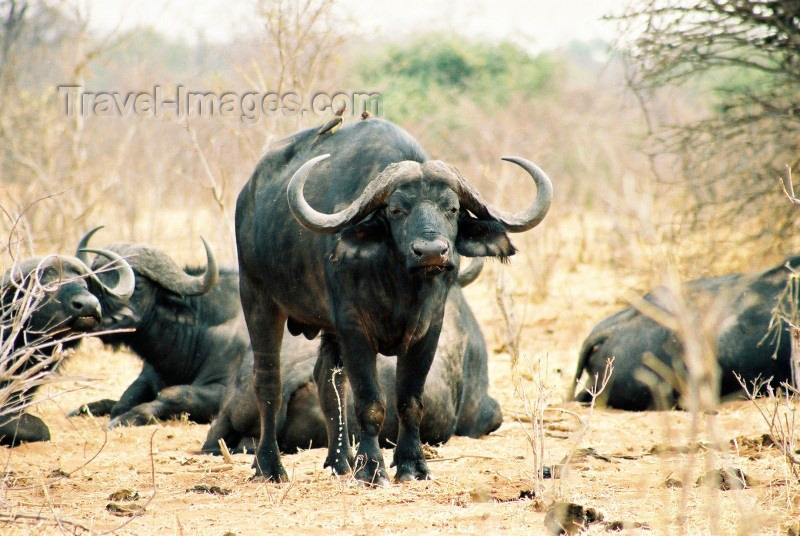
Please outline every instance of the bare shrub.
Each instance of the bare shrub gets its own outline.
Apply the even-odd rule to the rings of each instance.
[[[794,234],[793,215],[789,207],[773,205],[772,177],[787,164],[796,167],[798,163],[797,137],[800,132],[796,96],[800,90],[800,54],[796,45],[800,9],[795,1],[709,0],[637,0],[615,17],[622,32],[617,44],[632,68],[627,79],[647,109],[653,109],[654,95],[668,87],[680,84],[698,90],[708,96],[698,107],[703,110],[695,119],[680,122],[657,120],[651,129],[657,151],[679,157],[682,181],[692,202],[685,206],[685,213],[692,224],[703,226],[705,221],[740,222],[740,243],[766,243],[765,248]],[[746,225],[764,215],[772,225]]]
[[[532,482],[533,494],[540,502],[544,501],[545,487],[545,480],[553,479],[553,499],[558,499],[564,496],[563,479],[567,476],[573,456],[589,430],[597,398],[607,386],[613,372],[613,359],[609,360],[601,378],[595,377],[592,385],[584,387],[591,397],[587,413],[583,415],[561,408],[551,406],[555,396],[554,382],[549,379],[548,357],[539,357],[534,364],[523,354],[519,363],[511,370],[515,397],[523,402],[523,412],[515,414],[515,420],[520,424],[531,450],[533,465]],[[578,421],[578,429],[570,438],[572,446],[559,464],[549,466],[545,465],[547,457],[545,439],[550,420],[545,415],[553,412],[569,414]],[[534,384],[532,392],[525,385],[531,380]],[[525,363],[525,368],[520,368],[521,363]]]
[[[785,383],[781,385],[780,391],[776,391],[769,383],[770,378],[757,380],[750,385],[737,374],[737,378],[746,395],[757,409],[768,428],[768,435],[772,442],[782,453],[786,461],[787,468],[795,479],[800,479],[800,458],[797,453],[798,431],[797,415],[798,403],[796,398],[799,393],[795,388]]]
[[[536,366],[523,356],[528,371],[520,371],[517,365],[512,367],[512,377],[515,397],[522,401],[524,418],[516,416],[525,434],[532,453],[534,471],[532,476],[534,496],[541,498],[544,491],[545,435],[546,424],[544,415],[547,408],[552,402],[553,394],[552,383],[547,380],[547,357],[542,361],[541,356],[537,361]],[[523,380],[525,376],[534,381],[534,391],[531,395],[526,388]],[[528,427],[523,421],[529,422]]]
[[[329,71],[334,58],[338,55],[345,40],[345,35],[338,30],[344,22],[334,0],[302,0],[298,2],[282,0],[258,0],[256,10],[263,21],[270,47],[269,52],[277,57],[278,70],[273,83],[268,86],[264,83],[266,79],[261,70],[257,70],[261,84],[255,87],[270,88],[280,93],[289,88],[296,91],[306,91],[314,87]]]
[[[4,298],[0,304],[0,421],[23,412],[32,405],[41,401],[32,399],[30,394],[40,387],[50,383],[75,379],[52,374],[63,356],[61,349],[63,344],[82,338],[86,334],[80,333],[65,335],[56,331],[49,333],[32,333],[27,329],[31,318],[48,297],[47,295],[58,282],[45,285],[40,281],[36,270],[19,282],[11,278],[1,289]],[[16,262],[10,269],[14,269]]]
[[[495,283],[495,293],[496,303],[501,314],[503,325],[503,347],[510,354],[512,368],[517,365],[520,355],[520,346],[522,323],[517,320],[517,313],[513,297],[511,291],[508,287],[508,276],[502,269],[497,272]]]
[[[607,386],[612,376],[614,368],[613,366],[614,358],[606,360],[606,364],[601,377],[597,375],[589,379],[592,380],[591,385],[584,385],[583,388],[589,395],[590,399],[587,413],[580,419],[581,425],[574,437],[574,441],[573,446],[563,460],[560,467],[562,475],[567,475],[570,464],[577,449],[589,430],[596,403],[598,398],[603,392]]]

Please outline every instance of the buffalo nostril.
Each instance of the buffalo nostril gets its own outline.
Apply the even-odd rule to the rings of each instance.
[[[79,297],[71,300],[70,304],[75,312],[81,315],[88,315],[99,314],[100,307],[97,299],[93,297]]]
[[[449,251],[449,245],[446,241],[438,240],[415,240],[411,245],[411,250],[414,255],[419,258],[438,257],[445,256]]]

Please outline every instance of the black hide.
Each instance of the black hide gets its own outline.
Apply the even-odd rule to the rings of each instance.
[[[234,270],[220,270],[218,283],[206,294],[199,296],[184,296],[174,293],[138,271],[133,261],[136,278],[136,290],[126,305],[106,301],[102,329],[128,328],[132,331],[101,335],[100,339],[105,343],[116,346],[127,346],[144,361],[141,373],[115,403],[105,400],[86,404],[71,414],[76,415],[90,412],[94,415],[111,414],[110,428],[122,425],[142,425],[183,415],[196,422],[208,424],[218,413],[227,382],[250,346],[238,296],[238,273]],[[191,275],[201,274],[203,269],[185,269]]]
[[[694,310],[710,304],[722,308],[726,314],[715,340],[720,377],[720,396],[730,395],[742,389],[734,374],[739,373],[750,385],[756,378],[771,379],[773,386],[790,379],[790,338],[786,328],[768,335],[772,312],[786,286],[790,270],[785,266],[786,262],[796,270],[800,267],[800,257],[790,257],[778,266],[764,272],[747,276],[736,274],[698,279],[686,284],[687,306]],[[592,379],[595,375],[602,377],[607,358],[614,356],[614,372],[606,389],[598,401],[611,407],[629,410],[668,409],[680,403],[677,390],[670,384],[660,380],[655,386],[658,392],[663,392],[663,406],[650,387],[637,377],[636,371],[643,368],[643,356],[649,352],[679,375],[683,375],[683,347],[675,333],[659,324],[631,306],[602,321],[595,327],[582,346],[575,378],[577,382],[585,370]],[[647,301],[662,308],[658,290],[643,297]],[[588,402],[590,397],[585,391],[576,396],[579,401]]]
[[[262,433],[253,464],[259,477],[282,482],[288,478],[279,458],[277,421],[282,393],[280,356],[285,322],[293,333],[312,335],[323,330],[329,347],[320,366],[319,396],[326,422],[329,450],[325,465],[342,475],[355,466],[358,480],[379,484],[389,483],[378,441],[387,414],[385,394],[379,383],[377,354],[397,356],[396,401],[399,426],[393,464],[397,467],[396,480],[423,479],[430,476],[421,449],[419,427],[423,412],[423,389],[439,338],[445,303],[459,267],[459,254],[508,256],[514,253],[502,226],[498,229],[461,222],[474,222],[445,181],[426,175],[399,184],[371,214],[334,234],[312,232],[298,224],[287,203],[287,186],[294,173],[311,158],[331,154],[312,169],[303,194],[309,205],[322,214],[332,214],[349,206],[388,165],[404,161],[427,162],[427,157],[415,140],[399,127],[385,121],[371,119],[348,126],[320,139],[316,128],[302,131],[270,148],[237,198],[236,227],[242,303],[254,353],[254,383]],[[335,385],[330,382],[330,369],[341,364],[351,385],[360,436],[358,453],[351,455],[348,433],[339,433],[336,391],[344,395],[344,376],[338,375]]]
[[[423,397],[425,411],[420,427],[421,441],[434,445],[447,441],[453,434],[474,437],[490,433],[499,427],[502,421],[502,414],[498,403],[488,395],[487,351],[481,331],[460,289],[456,286],[449,293],[442,331]],[[278,417],[278,443],[282,452],[290,453],[302,448],[327,446],[326,428],[314,376],[320,341],[288,336],[283,339],[281,369],[283,380],[282,404]],[[253,383],[253,357],[251,351],[242,362],[228,386],[219,415],[212,424],[203,448],[205,452],[220,454],[219,439],[224,439],[231,450],[252,452],[260,434],[260,421]],[[399,424],[395,404],[396,367],[394,358],[379,355],[377,365],[380,385],[387,398],[387,416],[378,439],[384,449],[396,444]],[[350,434],[358,434],[358,427],[351,391],[348,384],[346,396],[342,397],[347,405],[346,417]]]

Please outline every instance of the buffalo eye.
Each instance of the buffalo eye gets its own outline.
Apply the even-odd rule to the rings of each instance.
[[[397,207],[393,207],[389,208],[389,214],[392,216],[397,217],[401,216],[405,214],[405,210],[401,208]]]
[[[459,210],[459,207],[454,206],[450,208],[450,213],[453,214],[457,214]]]

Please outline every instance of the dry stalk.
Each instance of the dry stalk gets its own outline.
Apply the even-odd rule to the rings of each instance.
[[[776,392],[770,384],[770,379],[760,379],[756,381],[749,387],[744,379],[737,374],[737,379],[744,390],[745,394],[755,407],[768,427],[768,435],[784,456],[790,471],[796,479],[800,480],[800,458],[797,454],[797,440],[796,419],[798,390],[785,383],[781,384],[782,388],[781,392]]]
[[[231,454],[224,439],[225,438],[219,438],[218,443],[222,456],[226,463],[233,466],[234,462],[232,458]]]
[[[590,427],[591,420],[598,396],[604,391],[608,384],[613,373],[614,367],[613,368],[614,357],[607,359],[602,377],[595,375],[592,386],[584,386],[585,391],[590,395],[590,400],[586,416],[581,419],[582,426],[575,437],[573,448],[568,453],[562,462],[561,471],[562,475],[566,475],[575,452],[578,447],[586,435]]]
[[[45,285],[39,278],[41,269],[37,268],[20,281],[13,278],[0,290],[2,297],[0,304],[0,420],[4,421],[18,415],[29,407],[53,397],[40,397],[35,399],[29,394],[43,385],[77,379],[55,374],[55,370],[64,356],[61,345],[82,339],[87,333],[70,333],[64,328],[57,326],[48,326],[46,331],[36,332],[29,326],[33,316],[49,297],[49,293],[68,280],[61,280]],[[11,268],[12,272],[17,267],[15,262]],[[40,262],[41,267],[48,257]]]
[[[787,173],[785,178],[783,177],[779,179],[782,188],[784,193],[791,203],[795,205],[800,205],[800,198],[796,197],[794,190],[792,181],[791,168],[790,166],[787,166]]]
[[[54,505],[49,493],[48,489],[43,480],[40,483],[40,485],[46,501],[46,503],[53,517],[52,517],[62,534],[66,534],[66,530],[62,524],[57,514],[56,514]]]
[[[292,472],[291,477],[289,482],[285,488],[277,504],[281,506],[286,499],[289,493],[293,488],[295,484],[296,478],[295,480],[296,464],[292,468]]]
[[[158,429],[157,427],[151,435],[149,445],[149,454],[151,466],[151,472],[152,492],[151,494],[142,506],[141,510],[136,512],[124,522],[113,528],[108,530],[97,533],[101,535],[115,533],[130,523],[135,519],[143,515],[146,511],[149,505],[155,497],[157,492],[155,477],[155,468],[153,442]]]
[[[758,379],[749,387],[744,379],[737,374],[737,379],[745,392],[767,425],[769,437],[782,453],[786,461],[786,469],[796,480],[800,480],[800,458],[797,454],[797,446],[796,414],[800,384],[800,273],[786,265],[790,272],[786,284],[773,309],[769,329],[764,338],[773,337],[776,348],[773,358],[777,358],[777,354],[784,329],[789,332],[790,348],[791,386],[788,382],[781,383],[781,388],[777,393],[771,382],[772,378]],[[789,172],[784,185],[784,191],[792,202],[796,202]],[[787,485],[787,504],[792,506],[789,487]],[[765,398],[759,397],[766,394]]]
[[[65,379],[64,377],[53,377],[52,371],[61,359],[60,344],[81,338],[85,334],[77,334],[64,337],[57,329],[47,333],[33,333],[28,327],[33,314],[43,305],[50,287],[45,287],[38,278],[38,269],[19,283],[12,278],[8,284],[0,290],[3,294],[3,301],[0,305],[0,419],[6,419],[19,414],[36,402],[29,396],[24,395],[47,383]]]
[[[344,422],[344,413],[347,409],[343,407],[341,396],[336,385],[335,379],[338,374],[344,374],[342,367],[334,367],[331,372],[331,381],[337,401],[338,417],[338,426],[337,445],[341,445],[344,438],[345,429]],[[339,453],[340,448],[337,448],[337,453]]]
[[[222,215],[230,238],[229,243],[235,244],[235,231],[233,222],[225,200],[225,182],[221,183],[217,179],[213,172],[206,156],[200,145],[195,131],[191,126],[187,116],[184,126],[190,138],[195,152],[198,156],[209,182],[207,186],[212,195],[214,202]]]
[[[90,529],[76,521],[59,517],[50,517],[42,515],[33,514],[11,513],[0,513],[0,523],[15,523],[20,522],[24,523],[37,522],[48,522],[55,523],[64,531],[66,526],[70,526],[74,528],[71,534],[79,534],[78,530],[89,533]]]
[[[772,358],[776,358],[780,347],[782,330],[786,329],[790,335],[790,363],[793,385],[796,389],[800,388],[800,272],[796,271],[787,263],[786,267],[790,272],[785,286],[778,298],[772,312],[768,331],[764,338],[772,337],[775,342],[775,352]]]
[[[553,394],[550,388],[551,383],[546,378],[542,378],[542,371],[548,372],[548,363],[546,355],[543,365],[541,356],[537,363],[536,372],[530,361],[522,356],[535,382],[533,398],[529,396],[517,367],[512,362],[512,377],[515,395],[522,400],[524,407],[524,413],[530,426],[526,426],[521,418],[516,417],[524,432],[532,452],[534,470],[533,481],[534,493],[537,497],[541,497],[544,490],[545,429],[544,413],[547,409]]]
[[[680,394],[681,405],[690,413],[688,436],[689,444],[697,444],[703,419],[710,444],[719,446],[715,415],[718,401],[717,333],[726,325],[731,299],[738,299],[739,291],[714,298],[710,303],[702,304],[696,308],[690,307],[685,291],[673,271],[667,278],[667,285],[659,290],[657,298],[660,305],[655,305],[642,299],[632,301],[632,305],[644,314],[675,333],[683,348],[682,361],[672,364],[672,368],[665,366],[659,369],[660,362],[656,359],[646,360],[652,374],[671,384]],[[681,491],[677,517],[679,533],[688,534],[689,497],[692,487],[685,484]],[[718,503],[716,491],[709,486],[709,496],[706,501],[706,513],[711,532],[718,532]],[[694,472],[697,452],[691,451],[683,467],[681,477],[684,483],[689,483]],[[714,469],[714,449],[708,449],[705,459],[706,472]],[[654,396],[658,400],[659,392],[654,389]]]
[[[507,287],[507,276],[504,270],[499,270],[496,280],[495,291],[496,301],[502,317],[504,326],[505,346],[511,357],[511,362],[512,368],[517,365],[520,354],[520,339],[521,333],[519,324],[516,318],[513,297]]]

